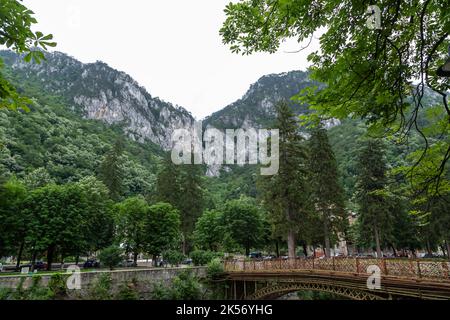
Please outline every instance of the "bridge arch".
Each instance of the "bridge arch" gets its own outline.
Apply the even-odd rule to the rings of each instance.
[[[281,283],[271,284],[265,287],[258,289],[246,298],[250,300],[254,300],[275,299],[290,293],[300,291],[310,291],[331,293],[336,295],[354,300],[386,300],[386,298],[380,295],[367,291],[353,288],[349,288],[326,283],[296,282],[292,282],[290,283]]]

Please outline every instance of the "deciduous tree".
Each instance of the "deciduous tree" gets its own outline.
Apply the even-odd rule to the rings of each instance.
[[[17,52],[25,54],[24,59],[27,62],[34,61],[39,62],[44,59],[44,55],[42,49],[46,50],[47,48],[56,46],[56,43],[52,41],[53,37],[51,34],[45,36],[41,31],[32,32],[32,26],[38,22],[33,15],[34,13],[17,0],[2,0],[0,4],[0,44]],[[27,104],[31,104],[31,100],[20,96],[14,87],[0,74],[0,108],[5,107],[12,109],[22,108],[23,109],[28,109]],[[3,64],[0,58],[0,70]]]
[[[246,256],[248,256],[251,248],[259,245],[263,237],[263,218],[260,210],[249,198],[240,198],[242,199],[228,201],[225,205],[223,211],[223,224],[225,231],[225,236],[242,247],[245,248]]]
[[[166,250],[179,247],[180,233],[180,215],[178,210],[170,204],[166,203],[157,203],[149,208],[145,223],[145,251],[152,255],[155,263],[156,261],[156,257]]]
[[[134,263],[137,264],[137,260],[139,253],[142,253],[147,243],[147,234],[146,225],[149,214],[149,206],[146,201],[141,195],[136,197],[129,198],[118,204],[115,207],[116,233],[118,241],[125,246],[125,252],[133,254]]]

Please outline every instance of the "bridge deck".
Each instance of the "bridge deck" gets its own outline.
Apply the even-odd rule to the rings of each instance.
[[[390,295],[432,299],[450,299],[450,285],[449,262],[443,261],[435,261],[416,259],[387,259],[353,258],[307,259],[284,259],[264,261],[249,261],[237,260],[224,262],[228,280],[235,281],[269,282],[276,283],[302,283],[328,285],[347,288],[351,290],[368,291],[367,280],[373,274],[367,270],[371,266],[376,266],[380,269],[375,268],[380,275],[381,285],[379,292]]]
[[[249,261],[241,260],[237,260],[225,261],[225,272],[246,271],[269,271],[286,270],[327,271],[360,274],[367,276],[373,273],[367,270],[372,266],[377,266],[381,275],[386,276],[404,277],[410,279],[429,279],[435,281],[450,281],[450,262],[446,261],[438,261],[419,259],[407,259],[385,258],[381,259],[371,258],[346,258],[337,257],[325,259],[310,259],[306,258],[287,259],[265,260],[260,261],[254,260]]]

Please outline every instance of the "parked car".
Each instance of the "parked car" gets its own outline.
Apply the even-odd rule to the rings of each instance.
[[[187,265],[192,265],[193,262],[191,258],[189,258],[185,259],[182,263],[182,264]]]
[[[36,261],[34,267],[35,270],[43,270],[47,269],[47,263],[46,263],[42,261]],[[25,264],[20,266],[21,269],[25,267],[25,268],[27,267],[31,269],[32,265],[30,262],[29,264]]]
[[[157,262],[157,266],[162,267],[166,267],[168,265],[168,261],[164,260],[161,260]]]
[[[93,259],[89,259],[83,264],[83,268],[98,268],[100,267],[100,263],[97,260]]]
[[[434,259],[445,258],[442,256],[434,254],[430,254],[428,253],[424,255],[423,258],[426,259]]]
[[[134,262],[134,260],[126,260],[122,262],[119,265],[122,267],[137,267],[137,263]]]
[[[260,252],[252,252],[249,254],[249,258],[254,259],[262,259],[262,253]]]

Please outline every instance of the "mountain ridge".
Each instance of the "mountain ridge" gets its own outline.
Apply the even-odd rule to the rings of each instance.
[[[18,83],[25,79],[32,79],[39,82],[47,90],[64,98],[71,108],[80,112],[85,118],[101,120],[109,124],[124,123],[124,127],[127,134],[136,140],[142,142],[147,139],[159,145],[164,149],[170,148],[171,133],[177,128],[189,126],[194,120],[193,116],[185,109],[151,96],[146,89],[125,72],[117,70],[100,61],[85,64],[64,53],[58,52],[46,53],[46,61],[39,64],[25,63],[20,56],[8,51],[0,51],[0,56],[19,78]]]
[[[189,111],[184,108],[153,96],[126,72],[114,69],[104,62],[84,63],[69,55],[58,51],[45,53],[46,61],[39,64],[25,63],[20,55],[10,51],[2,50],[0,56],[11,70],[14,75],[16,84],[20,86],[25,81],[38,83],[44,90],[62,97],[70,108],[88,119],[100,120],[108,124],[121,124],[126,134],[138,142],[143,142],[147,139],[166,150],[170,150],[172,144],[171,136],[174,129],[191,127],[195,119]],[[212,126],[217,128],[270,127],[275,117],[275,104],[280,100],[288,100],[306,86],[311,85],[307,72],[294,70],[288,72],[268,74],[261,77],[253,83],[241,98],[206,117],[202,120],[205,127]],[[289,102],[297,113],[307,112],[307,107]]]

